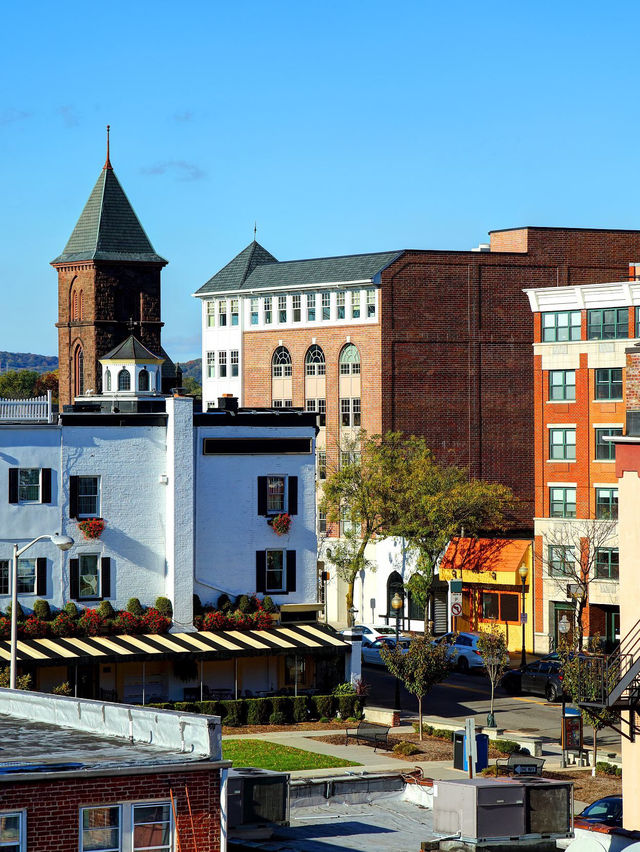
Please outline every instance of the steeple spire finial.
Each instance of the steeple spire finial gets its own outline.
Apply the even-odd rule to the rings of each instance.
[[[110,162],[110,125],[106,125],[107,135],[107,151],[105,164],[103,168],[112,170],[112,166]]]
[[[254,222],[254,227],[253,231],[254,235],[254,242],[256,241],[257,227],[257,221]]]

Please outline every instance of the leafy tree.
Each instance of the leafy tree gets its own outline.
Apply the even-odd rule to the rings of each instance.
[[[34,389],[34,396],[40,396],[45,395],[50,389],[54,403],[58,401],[59,387],[59,370],[54,370],[40,375],[37,380]]]
[[[410,693],[416,696],[418,700],[419,726],[419,739],[423,739],[422,720],[422,705],[424,697],[432,690],[435,685],[445,679],[453,669],[453,662],[449,657],[446,643],[435,643],[429,633],[414,637],[405,653],[397,646],[381,648],[380,655],[391,674],[400,679]]]
[[[333,565],[339,578],[347,584],[346,604],[348,616],[349,626],[353,626],[352,621],[353,593],[355,580],[359,572],[375,571],[375,564],[366,558],[364,554],[366,545],[355,530],[347,530],[341,539],[332,540],[331,545],[326,551],[328,558]]]
[[[486,674],[490,681],[491,687],[490,714],[491,725],[495,727],[494,716],[494,697],[495,687],[508,667],[510,662],[505,635],[497,624],[493,624],[488,630],[480,633],[477,645],[485,667]]]
[[[191,395],[197,398],[201,398],[202,394],[202,390],[201,386],[196,379],[191,376],[183,377],[182,386],[187,395]]]
[[[28,398],[36,395],[36,387],[41,375],[36,372],[29,370],[9,370],[0,376],[0,397],[8,399]]]

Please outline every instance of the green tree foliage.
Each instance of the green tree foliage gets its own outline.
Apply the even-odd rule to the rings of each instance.
[[[194,396],[196,398],[201,398],[202,394],[202,389],[200,384],[196,380],[196,379],[190,376],[185,376],[187,377],[183,377],[182,384],[183,389],[186,394]]]
[[[480,633],[477,645],[483,660],[486,674],[490,681],[491,687],[490,714],[493,718],[494,708],[494,697],[495,687],[508,667],[510,662],[505,635],[497,624],[492,624],[490,629]]]
[[[419,726],[419,738],[423,738],[422,730],[423,700],[437,683],[445,679],[452,672],[453,662],[449,659],[446,643],[436,644],[428,633],[413,638],[406,653],[399,647],[382,647],[379,654],[391,674],[400,679],[408,691],[418,699]]]
[[[39,373],[29,370],[9,370],[0,376],[0,397],[9,399],[26,398],[32,397],[37,395],[36,390],[40,377]]]

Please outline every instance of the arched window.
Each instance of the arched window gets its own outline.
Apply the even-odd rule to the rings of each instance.
[[[106,368],[105,373],[105,387],[106,391],[111,391],[111,372],[109,368]]]
[[[76,290],[72,293],[71,306],[71,320],[78,320],[78,294]]]
[[[84,392],[84,358],[82,346],[78,345],[75,350],[74,355],[74,396],[82,396]]]
[[[403,606],[399,611],[400,619],[404,619],[405,591],[403,581],[401,576],[396,570],[389,575],[387,582],[387,613],[390,618],[393,618],[393,625],[395,625],[396,612],[393,608],[391,602],[395,594],[399,593],[403,600]]]
[[[139,372],[138,383],[138,387],[139,391],[149,391],[149,373],[145,367]]]
[[[307,351],[305,359],[305,371],[307,376],[322,375],[326,375],[326,366],[324,353],[320,346],[313,344]]]
[[[340,375],[360,374],[360,355],[357,348],[354,344],[350,343],[344,346],[340,354]]]
[[[273,378],[292,377],[292,365],[291,356],[288,349],[283,346],[279,346],[274,352],[272,358],[272,374]]]
[[[126,391],[130,390],[131,384],[131,377],[129,371],[125,367],[119,371],[118,377],[118,391]]]

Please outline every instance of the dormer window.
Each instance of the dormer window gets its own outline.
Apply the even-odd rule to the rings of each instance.
[[[131,376],[129,372],[126,368],[120,370],[118,377],[118,391],[129,391],[131,388]]]

